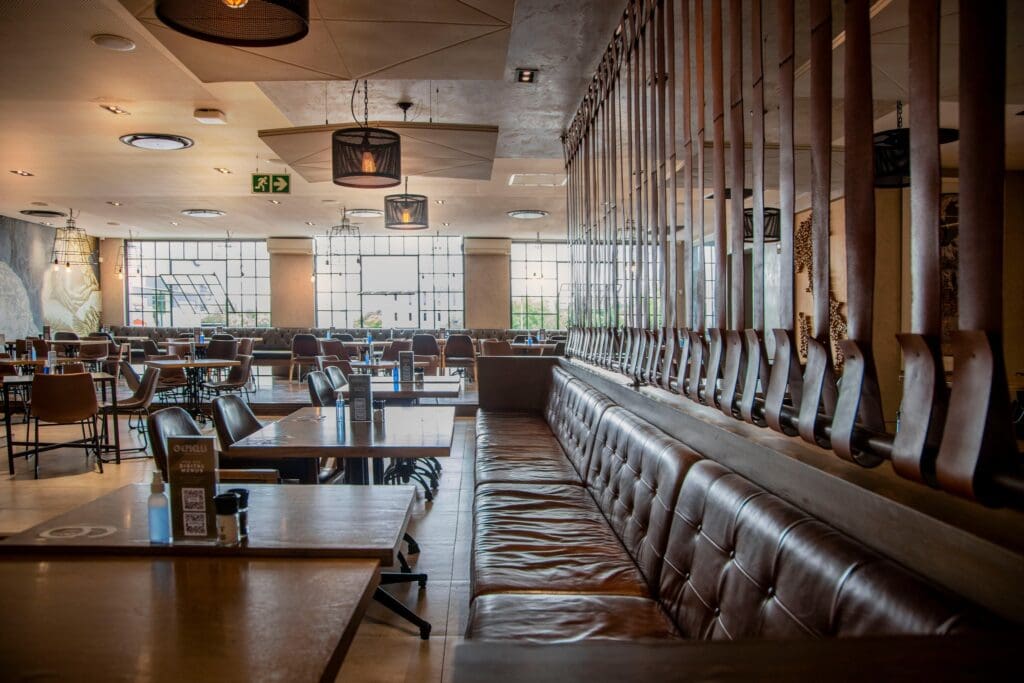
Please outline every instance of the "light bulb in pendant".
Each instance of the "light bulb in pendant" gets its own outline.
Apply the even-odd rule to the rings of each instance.
[[[59,264],[57,260],[55,259],[52,266],[52,270],[55,272],[59,270]]]
[[[401,222],[406,224],[411,222],[411,215],[409,210],[407,209],[402,211]]]
[[[375,159],[373,155],[370,151],[366,150],[362,152],[361,163],[361,172],[367,174],[373,174],[377,173],[377,168]]]
[[[122,271],[118,271],[116,275],[118,280],[121,281],[123,281],[124,277],[124,273]]]
[[[229,8],[234,9],[240,9],[246,6],[249,0],[222,0],[223,4]]]
[[[70,262],[66,262],[65,266],[65,270],[66,272],[70,272],[71,270],[71,266]]]

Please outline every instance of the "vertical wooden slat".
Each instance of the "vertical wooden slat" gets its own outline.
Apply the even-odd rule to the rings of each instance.
[[[846,49],[844,65],[844,128],[845,148],[844,185],[846,194],[845,209],[845,229],[848,291],[847,297],[848,339],[839,342],[845,359],[843,380],[832,424],[831,445],[840,457],[873,468],[882,462],[881,456],[858,449],[854,443],[854,429],[858,428],[877,433],[884,432],[884,418],[873,353],[873,300],[875,281],[875,206],[873,128],[873,111],[869,104],[873,102],[869,0],[847,0],[845,10]]]
[[[822,437],[819,413],[823,403],[825,416],[831,415],[835,399],[835,387],[831,360],[829,291],[830,285],[830,218],[832,111],[832,16],[830,0],[810,0],[811,37],[811,81],[810,124],[812,172],[812,224],[813,308],[812,335],[808,342],[808,360],[804,375],[803,392],[798,419],[798,430],[802,438],[811,443],[818,443]]]
[[[935,459],[941,442],[948,396],[940,345],[941,323],[940,296],[940,238],[939,211],[941,190],[939,136],[940,0],[916,0],[909,5],[909,52],[911,113],[911,166],[913,173],[911,192],[911,333],[897,335],[903,354],[904,373],[901,407],[901,425],[894,438],[891,458],[895,471],[902,476],[935,485]]]
[[[665,352],[662,364],[662,387],[671,390],[676,369],[673,365],[679,356],[678,329],[680,325],[680,314],[678,307],[680,283],[678,257],[678,226],[677,139],[678,135],[676,113],[676,57],[675,0],[664,0],[665,45],[663,52],[665,56],[665,88],[664,99],[667,116],[666,128],[663,134],[663,144],[667,147],[666,172],[666,187],[662,194],[667,203],[666,242],[665,247],[668,258],[668,273],[666,277],[666,299],[669,315],[665,323],[666,331]]]
[[[728,295],[726,229],[726,219],[724,127],[723,43],[722,10],[720,1],[712,1],[711,8],[710,49],[711,53],[713,147],[712,180],[714,196],[713,203],[715,271],[714,311],[716,328],[724,328],[727,324],[727,303]],[[733,188],[732,191],[742,193],[742,188]]]
[[[1002,338],[1004,195],[1005,145],[1006,49],[1006,1],[996,0],[981,3],[961,0],[959,19],[960,222],[958,278],[959,290],[959,330],[954,336],[954,375],[947,422],[936,464],[937,481],[946,491],[991,503],[1002,502],[992,484],[995,475],[1020,465],[1012,427]]]
[[[752,137],[753,223],[752,266],[752,328],[745,331],[745,340],[747,364],[739,410],[742,418],[749,423],[758,423],[754,410],[758,389],[767,392],[769,366],[766,359],[763,335],[765,330],[764,315],[764,153],[765,149],[764,128],[764,69],[763,60],[762,9],[761,0],[751,1]]]
[[[694,162],[693,145],[691,75],[692,68],[690,22],[691,0],[682,0],[680,10],[680,44],[682,83],[682,99],[683,157],[684,164],[683,177],[683,267],[684,296],[686,303],[685,329],[681,339],[683,346],[678,373],[678,392],[692,397],[695,392],[691,387],[691,364],[694,358],[693,352],[697,313],[697,283],[694,274],[695,265],[694,240],[695,230],[693,204],[693,182]],[[692,375],[699,376],[699,370]]]

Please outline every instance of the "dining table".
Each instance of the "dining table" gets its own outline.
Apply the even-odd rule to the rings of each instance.
[[[454,434],[455,407],[451,406],[394,406],[383,409],[384,422],[349,421],[349,407],[338,407],[304,407],[279,420],[268,423],[259,430],[235,442],[227,451],[231,456],[260,459],[336,457],[345,459],[345,477],[348,484],[370,484],[369,460],[373,462],[373,483],[384,483],[384,458],[405,460],[446,457],[450,455]],[[311,467],[302,480],[310,484],[317,484],[317,471]]]
[[[12,426],[12,407],[10,399],[10,391],[16,387],[30,390],[34,375],[12,375],[2,377],[2,394],[4,410],[4,425],[10,476],[15,474],[14,459],[18,457],[28,457],[35,452],[34,443],[27,440],[17,440],[14,436]],[[108,386],[111,397],[110,414],[113,425],[112,429],[106,427],[107,414],[103,418],[105,423],[103,431],[105,438],[99,449],[108,453],[113,451],[115,455],[115,463],[120,465],[121,457],[119,422],[117,418],[117,376],[104,372],[90,373],[94,383],[100,386],[101,400],[106,401]],[[61,448],[64,442],[58,443],[40,442],[38,451],[43,452]],[[24,447],[24,450],[16,452],[15,447]],[[109,440],[111,433],[114,440],[112,445]],[[29,446],[33,447],[30,451]]]
[[[457,398],[461,396],[462,390],[462,378],[457,376],[445,377],[435,377],[431,376],[418,381],[408,382],[401,382],[389,377],[375,377],[371,378],[372,395],[374,400],[382,400],[387,402],[410,401],[414,402],[422,399]],[[348,400],[350,392],[348,384],[337,390],[337,396]]]
[[[70,556],[37,554],[6,557],[0,564],[0,581],[6,588],[0,618],[0,678],[21,681],[143,681],[175,683],[200,679],[228,683],[256,681],[334,681],[380,579],[378,560],[236,556]]]
[[[182,358],[180,359],[148,360],[144,361],[145,366],[168,370],[176,369],[185,371],[187,382],[185,386],[186,408],[192,416],[198,420],[205,420],[206,415],[203,411],[202,386],[205,374],[208,370],[228,368],[239,366],[242,362],[232,359],[222,359]]]
[[[354,371],[363,371],[366,373],[373,373],[383,371],[391,371],[399,367],[399,361],[371,360],[373,361],[359,360],[357,361],[350,361],[350,365]],[[414,361],[414,367],[425,368],[432,364],[430,361]]]

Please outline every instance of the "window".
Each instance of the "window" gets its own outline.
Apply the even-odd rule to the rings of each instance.
[[[705,324],[706,328],[711,328],[716,327],[715,306],[715,284],[716,280],[715,273],[716,256],[715,255],[714,242],[704,242],[704,302]],[[699,266],[694,260],[694,271]],[[695,276],[699,278],[699,274],[695,272]]]
[[[236,327],[270,326],[270,293],[269,258],[265,241],[222,240],[212,241],[150,241],[132,240],[126,242],[126,298],[127,318],[131,325],[187,327],[206,325],[220,325]]]
[[[569,248],[567,242],[513,242],[511,246],[511,328],[516,329],[566,329],[568,324],[571,282]]]
[[[337,237],[319,236],[315,238],[316,318],[318,327],[361,328],[461,328],[464,324],[464,269],[461,236],[347,235]]]

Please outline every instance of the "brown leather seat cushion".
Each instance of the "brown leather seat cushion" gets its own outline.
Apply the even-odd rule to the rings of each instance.
[[[679,637],[675,628],[654,599],[640,597],[611,595],[577,595],[504,593],[479,596],[472,604],[467,637],[477,639],[529,641],[549,643],[562,643],[590,639],[666,639]]]
[[[477,487],[474,505],[475,529],[473,547],[472,592],[474,596],[502,592],[594,593],[647,596],[648,589],[643,577],[589,494],[583,487],[559,485],[482,484]]]
[[[582,480],[562,451],[542,416],[519,413],[488,413],[480,410],[477,415],[477,448],[475,468],[476,484],[503,482],[508,483],[554,483],[581,485]]]
[[[704,460],[690,468],[679,495],[660,584],[660,599],[684,637],[711,639],[818,637],[947,633],[982,622],[960,600],[943,594],[909,572],[711,460]]]

